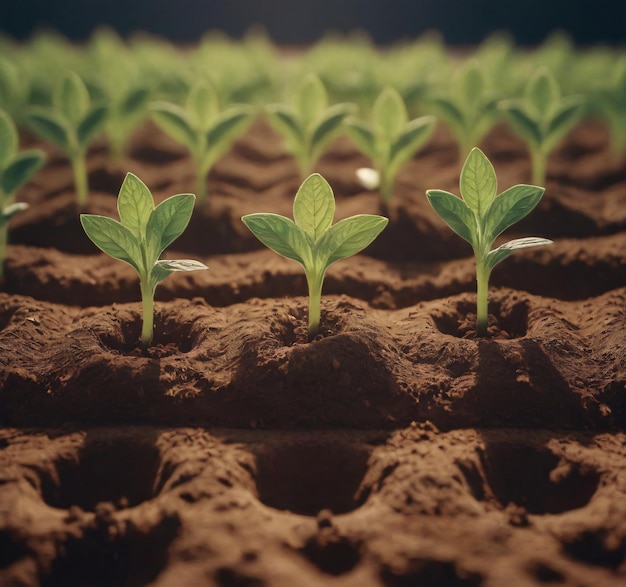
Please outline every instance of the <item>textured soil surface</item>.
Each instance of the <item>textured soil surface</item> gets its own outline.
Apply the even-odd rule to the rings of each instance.
[[[388,227],[365,253],[331,266],[325,280],[320,334],[306,342],[307,286],[300,266],[263,248],[239,219],[248,212],[273,212],[289,215],[300,178],[279,137],[258,121],[210,173],[210,203],[195,210],[189,228],[165,256],[201,259],[210,270],[171,276],[156,289],[155,346],[143,352],[137,344],[142,321],[135,270],[98,252],[80,228],[70,169],[62,154],[48,147],[49,164],[19,195],[31,208],[14,218],[0,302],[0,586],[57,586],[386,587],[433,586],[617,586],[626,584],[626,159],[608,151],[608,130],[599,121],[580,124],[550,159],[546,194],[535,211],[505,235],[551,237],[553,246],[521,251],[494,269],[490,292],[490,337],[476,339],[474,266],[470,248],[437,218],[423,195],[428,187],[458,192],[460,164],[453,139],[443,127],[400,175]],[[89,161],[92,196],[86,212],[116,216],[116,196],[127,170],[136,173],[159,199],[194,188],[193,168],[184,151],[147,123],[136,136],[127,159],[113,164],[103,142],[91,151]],[[344,136],[336,141],[317,167],[335,189],[338,219],[358,213],[381,213],[378,195],[360,188],[353,172],[368,163]],[[500,190],[530,180],[525,146],[504,128],[496,128],[481,145],[498,172]]]

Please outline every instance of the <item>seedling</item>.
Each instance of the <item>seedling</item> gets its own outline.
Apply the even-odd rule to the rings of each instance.
[[[145,349],[150,345],[153,337],[154,294],[156,286],[171,273],[178,271],[193,271],[207,269],[206,265],[194,260],[159,260],[161,253],[185,230],[193,210],[195,199],[194,194],[178,194],[168,198],[155,207],[151,192],[143,182],[135,175],[128,173],[120,189],[117,204],[120,221],[99,215],[81,214],[80,221],[87,235],[97,247],[112,257],[123,261],[133,266],[139,275],[142,304],[143,322],[141,334],[141,344]]]
[[[529,80],[525,89],[523,98],[502,101],[499,106],[511,128],[527,142],[531,157],[533,183],[544,184],[546,179],[547,158],[563,138],[581,118],[584,112],[584,102],[581,96],[562,97],[560,88],[555,78],[547,68],[541,68]]]
[[[27,204],[22,202],[14,203],[13,201],[16,190],[26,183],[43,164],[45,156],[41,151],[33,150],[18,152],[18,134],[12,119],[4,112],[0,110],[0,278],[3,277],[4,264],[8,237],[8,223],[15,214],[27,208]]]
[[[549,244],[553,241],[544,238],[530,237],[511,240],[492,250],[492,246],[496,238],[505,230],[530,213],[540,200],[544,192],[544,188],[532,185],[516,185],[497,195],[497,180],[494,168],[488,159],[478,148],[474,148],[470,153],[462,169],[460,179],[460,188],[462,199],[449,192],[438,190],[430,190],[426,191],[429,202],[440,217],[449,225],[452,230],[472,245],[476,263],[477,297],[477,334],[484,337],[487,333],[488,315],[488,283],[492,268],[519,249]]]
[[[312,74],[303,79],[296,88],[293,105],[281,104],[274,104],[267,107],[270,124],[284,137],[286,147],[295,158],[303,178],[311,172],[320,156],[339,132],[346,117],[354,112],[355,108],[353,104],[342,103],[328,106],[328,97],[324,85],[316,75]]]
[[[333,263],[357,253],[369,245],[387,225],[389,219],[376,215],[361,214],[344,219],[332,225],[335,209],[334,195],[330,186],[322,176],[314,173],[303,182],[294,199],[293,212],[294,220],[280,215],[268,213],[260,213],[243,216],[242,220],[255,236],[266,246],[283,256],[296,261],[303,266],[308,285],[309,305],[308,338],[313,339],[319,329],[322,285],[327,268]]]
[[[597,94],[597,100],[599,111],[609,124],[611,135],[611,145],[614,152],[622,155],[626,154],[626,56],[623,56],[615,65],[610,78],[612,83],[601,88]]]
[[[234,140],[246,130],[252,121],[256,109],[247,105],[234,105],[221,112],[218,97],[214,88],[205,82],[199,81],[192,85],[188,94],[184,108],[168,102],[156,102],[151,105],[151,116],[155,123],[167,134],[187,148],[191,154],[196,171],[198,201],[203,204],[207,199],[206,178],[214,163],[231,147]]]
[[[482,69],[473,59],[463,68],[447,93],[434,94],[429,100],[435,114],[444,120],[455,136],[459,146],[459,154],[461,160],[468,155],[472,147],[479,144],[484,135],[494,126],[498,117],[497,100],[488,87],[488,81]]]
[[[423,144],[428,140],[434,128],[435,118],[431,116],[420,117],[409,122],[406,106],[398,91],[390,87],[382,92],[375,102],[369,123],[348,118],[346,126],[349,135],[363,153],[372,160],[379,178],[379,188],[382,200],[385,205],[390,205],[396,177],[400,170]],[[357,172],[365,187],[371,187],[375,182],[375,176],[364,168]]]
[[[78,73],[70,72],[58,81],[53,93],[51,106],[34,108],[27,114],[27,122],[34,132],[64,150],[70,159],[73,169],[78,202],[82,207],[88,200],[88,180],[86,162],[87,150],[92,141],[103,129],[107,115],[107,106],[93,103],[84,83]]]

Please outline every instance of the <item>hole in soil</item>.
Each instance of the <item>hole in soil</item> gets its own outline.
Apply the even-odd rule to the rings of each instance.
[[[542,562],[538,562],[530,568],[530,572],[542,583],[561,583],[565,582],[565,578],[563,574]]]
[[[257,475],[257,488],[260,501],[270,507],[299,514],[313,516],[326,509],[335,514],[348,513],[363,504],[357,497],[358,490],[366,471],[369,451],[362,447],[309,440],[278,447],[265,447],[256,453]]]
[[[493,494],[500,504],[505,507],[511,503],[522,507],[528,512],[534,514],[558,514],[582,507],[589,503],[598,486],[600,475],[595,471],[582,469],[576,464],[572,462],[568,468],[558,466],[561,459],[546,448],[504,442],[487,445],[483,465],[487,482]]]
[[[520,338],[526,335],[528,327],[528,304],[525,300],[514,301],[510,304],[508,299],[506,307],[498,301],[489,302],[489,310],[488,333],[492,338],[500,338],[509,339]],[[474,301],[460,300],[456,305],[456,311],[452,309],[445,311],[434,312],[431,316],[436,327],[441,333],[460,338],[476,338],[476,305]]]
[[[346,536],[337,536],[333,535],[326,537],[322,535],[312,537],[301,551],[311,562],[321,570],[326,573],[334,576],[338,576],[349,572],[360,562],[361,556],[357,547]]]
[[[29,550],[24,546],[18,542],[18,538],[11,535],[11,531],[7,529],[0,530],[0,569],[6,568],[21,558],[29,553]]]
[[[215,578],[219,587],[261,587],[265,585],[265,582],[256,578],[248,576],[228,567],[220,567],[215,573]]]
[[[84,587],[88,586],[97,587],[136,587],[152,582],[167,565],[169,545],[177,535],[180,525],[180,520],[175,514],[165,515],[150,527],[139,527],[130,522],[123,526],[102,524],[87,528],[80,537],[70,535],[59,550],[60,554],[53,562],[50,574],[42,580],[42,587]]]
[[[577,559],[590,564],[617,569],[626,558],[626,538],[615,540],[608,540],[603,531],[585,531],[575,538],[564,543],[564,548],[566,552]]]
[[[98,503],[109,502],[123,506],[135,506],[154,497],[154,488],[160,457],[154,438],[122,435],[103,432],[98,433],[90,432],[86,437],[82,450],[76,455],[74,460],[68,459],[59,460],[56,464],[57,479],[42,478],[42,497],[47,504],[56,508],[67,509],[74,505],[86,511],[94,511]]]
[[[380,577],[385,587],[442,587],[476,587],[482,583],[483,579],[481,575],[457,569],[452,562],[429,560],[411,560],[409,569],[403,572],[387,567],[381,573]]]

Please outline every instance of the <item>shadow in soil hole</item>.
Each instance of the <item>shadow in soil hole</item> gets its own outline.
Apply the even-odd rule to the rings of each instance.
[[[143,431],[139,434],[112,430],[96,429],[88,432],[82,445],[73,454],[65,455],[54,464],[54,474],[41,478],[42,497],[47,504],[56,508],[67,509],[75,505],[85,511],[95,511],[99,503],[110,503],[123,507],[133,507],[153,498],[155,494],[155,484],[161,457],[156,446],[158,435],[156,431]]]
[[[604,530],[586,530],[574,537],[564,541],[564,550],[571,556],[581,561],[594,565],[616,569],[621,566],[626,559],[626,538],[623,537],[620,539],[614,536],[609,536],[609,531]]]
[[[348,537],[340,535],[333,527],[323,527],[315,536],[311,537],[300,551],[309,561],[326,574],[337,576],[350,572],[362,560],[358,544],[351,541]]]
[[[294,439],[281,445],[270,446],[266,445],[255,449],[256,465],[256,483],[260,501],[270,507],[298,514],[313,516],[324,510],[329,510],[335,514],[347,513],[356,509],[363,504],[359,496],[359,489],[367,469],[367,462],[371,452],[367,446],[316,439],[312,436],[304,439]]]
[[[466,478],[475,497],[482,502],[490,494],[504,508],[511,504],[522,507],[529,513],[538,515],[551,514],[560,514],[586,506],[590,502],[598,487],[601,475],[595,470],[590,470],[575,462],[563,464],[560,457],[545,446],[521,440],[506,439],[498,440],[487,437],[485,450],[480,452],[480,465],[484,478],[473,470]]]
[[[385,566],[380,575],[382,582],[385,587],[474,587],[478,587],[483,581],[482,575],[457,568],[453,562],[424,559],[411,559],[407,570],[402,570]]]

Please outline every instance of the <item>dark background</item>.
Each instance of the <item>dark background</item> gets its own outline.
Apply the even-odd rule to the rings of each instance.
[[[37,28],[52,28],[75,40],[85,40],[95,27],[102,24],[110,25],[124,36],[138,30],[151,32],[177,42],[198,40],[207,30],[217,29],[237,38],[253,25],[261,24],[273,40],[281,44],[310,44],[329,30],[348,32],[361,29],[368,32],[374,41],[383,44],[414,37],[428,30],[439,30],[447,42],[454,45],[477,44],[493,31],[508,30],[519,44],[530,45],[539,43],[553,30],[567,31],[578,45],[604,43],[621,44],[626,42],[626,0],[565,1],[561,0],[528,0],[524,1],[490,0],[181,0],[0,0],[0,31],[20,39],[26,38]]]

